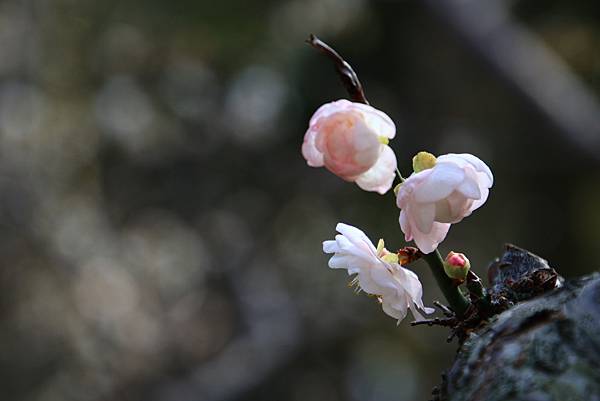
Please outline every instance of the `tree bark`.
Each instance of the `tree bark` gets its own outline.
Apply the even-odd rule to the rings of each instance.
[[[589,276],[564,282],[563,286],[529,300],[519,303],[493,318],[485,325],[469,334],[461,346],[436,398],[440,400],[457,401],[507,401],[600,401],[600,274],[596,273]]]

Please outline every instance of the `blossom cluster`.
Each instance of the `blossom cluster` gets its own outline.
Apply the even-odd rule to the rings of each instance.
[[[493,182],[492,172],[484,162],[475,156],[467,153],[441,155],[437,157],[427,152],[421,152],[413,158],[413,173],[404,180],[398,172],[396,157],[388,142],[396,135],[395,125],[388,115],[368,105],[341,99],[321,106],[311,118],[302,145],[302,154],[310,167],[324,167],[344,180],[355,183],[364,190],[385,194],[391,189],[397,172],[401,182],[396,188],[396,204],[400,210],[399,224],[406,241],[413,241],[424,255],[434,252],[446,237],[451,225],[458,223],[486,202]],[[409,309],[416,319],[422,319],[418,309],[428,313],[432,311],[422,303],[422,286],[416,274],[400,265],[397,255],[388,252],[382,245],[376,248],[362,231],[354,227],[340,223],[336,228],[339,233],[335,240],[323,242],[323,252],[335,254],[329,261],[330,268],[346,268],[348,273],[357,275],[355,281],[364,292],[377,296],[387,314],[399,320],[403,319]],[[462,264],[462,273],[468,271]],[[452,256],[452,261],[457,261],[456,256]]]

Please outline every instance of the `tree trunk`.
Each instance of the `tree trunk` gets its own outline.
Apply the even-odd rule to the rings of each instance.
[[[470,333],[459,349],[456,359],[446,377],[437,398],[450,401],[503,401],[507,400],[532,401],[600,401],[600,273],[565,282],[562,287],[520,303],[492,318],[488,324]]]

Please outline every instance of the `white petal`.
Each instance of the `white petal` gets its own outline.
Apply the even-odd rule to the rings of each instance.
[[[397,269],[395,276],[401,285],[405,292],[407,292],[412,299],[420,299],[422,296],[422,286],[419,280],[417,275],[412,271],[397,264],[396,263]]]
[[[457,164],[463,168],[467,163],[473,166],[476,171],[484,173],[487,178],[490,188],[493,184],[493,175],[491,171],[487,165],[483,161],[477,157],[471,154],[466,153],[458,154],[454,154],[450,153],[452,154],[443,155],[437,158],[438,162],[452,162]]]
[[[416,226],[419,231],[425,234],[427,234],[431,232],[435,217],[436,211],[435,204],[431,203],[416,203],[411,205],[407,211],[413,215]]]
[[[385,313],[399,321],[403,320],[407,314],[407,306],[400,303],[391,304],[385,297],[382,301],[382,308]]]
[[[366,235],[363,231],[353,226],[342,223],[338,223],[335,229],[355,245],[360,246],[364,246],[371,251],[373,255],[376,255],[376,249],[372,242]]]
[[[339,252],[340,249],[339,248],[336,241],[334,240],[328,240],[323,242],[323,252],[326,253],[332,253]]]
[[[465,180],[455,189],[459,192],[468,198],[476,200],[481,198],[481,193],[478,182],[475,176],[475,179],[469,176],[468,172]]]
[[[489,190],[488,188],[483,186],[484,185],[480,185],[481,196],[480,199],[474,201],[470,209],[472,211],[474,211],[485,203],[487,199],[489,194]]]
[[[424,234],[416,229],[413,233],[414,240],[417,246],[423,253],[428,254],[434,251],[437,247],[445,238],[447,234],[450,227],[450,223],[444,223],[434,222],[431,232],[428,234]]]
[[[383,149],[376,163],[367,171],[357,177],[356,182],[359,187],[365,190],[377,192],[384,195],[392,186],[396,172],[397,164],[396,157],[392,149],[388,146],[382,145]]]
[[[444,223],[452,223],[452,224],[460,222],[464,218],[471,214],[471,208],[473,204],[474,200],[466,197],[461,193],[456,191],[442,201],[436,203],[436,221]],[[441,204],[445,204],[447,209],[446,215],[442,215],[441,210]]]
[[[354,108],[360,110],[364,118],[367,125],[379,136],[383,136],[387,138],[394,138],[396,132],[396,128],[394,123],[388,115],[381,111],[376,109],[371,106],[359,103],[353,103]]]
[[[367,293],[373,295],[380,295],[381,287],[376,284],[367,270],[361,270],[358,274],[358,280],[360,288]]]
[[[446,197],[451,194],[460,183],[464,180],[465,174],[463,170],[455,164],[447,163],[441,163],[437,162],[433,168],[431,174],[419,185],[414,189],[414,200],[418,202],[435,202]]]
[[[382,263],[377,266],[373,266],[370,270],[371,276],[373,280],[380,288],[379,295],[392,294],[396,293],[398,289],[398,284],[390,272],[385,265],[385,263]]]
[[[402,231],[405,235],[405,241],[409,242],[413,240],[412,231],[405,210],[401,210],[399,220],[400,226]]]
[[[335,269],[337,268],[342,269],[348,269],[350,265],[350,263],[349,259],[347,255],[339,254],[336,253],[329,259],[328,264],[329,267]]]

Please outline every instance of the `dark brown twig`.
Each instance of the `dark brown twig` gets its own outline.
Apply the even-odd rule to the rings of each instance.
[[[438,326],[448,327],[452,327],[456,325],[457,323],[457,319],[455,318],[439,318],[435,317],[437,318],[414,321],[413,321],[409,324],[412,326],[426,325],[431,326],[437,325]]]
[[[433,304],[436,308],[440,310],[446,317],[454,317],[455,315],[453,311],[448,307],[442,304],[438,301],[434,301]]]
[[[347,62],[332,48],[312,33],[309,38],[305,41],[310,45],[324,54],[334,62],[335,68],[342,82],[350,96],[351,100],[369,105],[369,103],[366,97],[362,86],[355,72],[348,62]]]

